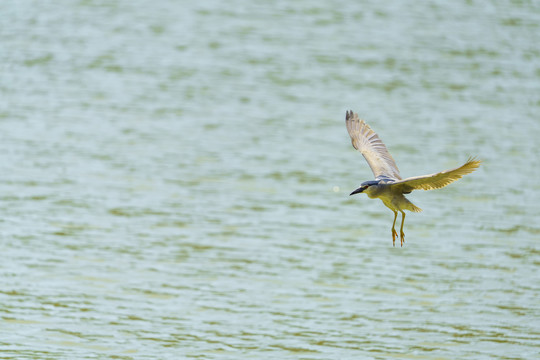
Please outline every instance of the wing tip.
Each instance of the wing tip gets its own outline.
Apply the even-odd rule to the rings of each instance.
[[[473,171],[478,168],[482,164],[482,160],[478,159],[477,156],[469,156],[467,160],[463,166],[466,166],[467,168],[471,168]]]
[[[346,116],[345,118],[348,130],[353,130],[360,131],[367,127],[370,131],[371,129],[364,120],[359,118],[358,113],[356,113],[352,110],[347,110],[346,112]]]
[[[353,110],[347,110],[346,113],[346,121],[352,121],[358,119],[358,114],[353,112]]]

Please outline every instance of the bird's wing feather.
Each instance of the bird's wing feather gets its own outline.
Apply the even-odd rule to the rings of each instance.
[[[414,190],[430,190],[442,188],[470,173],[476,170],[482,162],[473,158],[469,158],[465,164],[459,167],[432,174],[408,178],[394,182],[391,186],[394,188],[398,188],[404,193],[408,193]]]
[[[368,163],[376,178],[388,178],[398,180],[402,179],[394,160],[388,151],[386,147],[379,137],[364,121],[359,119],[357,114],[351,111],[346,111],[346,126],[354,148],[361,152]]]

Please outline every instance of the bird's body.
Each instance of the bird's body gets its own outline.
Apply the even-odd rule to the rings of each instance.
[[[364,191],[369,198],[378,198],[389,208],[394,211],[395,210],[399,211],[408,210],[414,212],[421,212],[422,210],[410,202],[400,190],[390,184],[392,183],[383,183],[379,182],[378,184],[370,186]]]
[[[354,148],[361,152],[375,175],[375,180],[363,182],[360,187],[353,191],[350,195],[364,192],[371,198],[379,198],[390,209],[394,212],[394,220],[392,228],[392,235],[394,246],[397,235],[395,224],[398,212],[402,213],[402,219],[400,231],[401,247],[404,242],[404,236],[403,227],[405,216],[404,210],[415,212],[423,211],[407,199],[404,194],[408,194],[417,189],[428,190],[442,188],[475,170],[480,165],[480,161],[470,158],[460,167],[432,174],[402,179],[394,160],[383,143],[378,136],[364,121],[359,119],[356,113],[349,110],[346,114],[346,125]]]

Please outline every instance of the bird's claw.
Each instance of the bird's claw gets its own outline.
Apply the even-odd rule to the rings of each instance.
[[[402,231],[400,235],[401,241],[401,247],[403,247],[403,243],[405,242],[405,235]]]
[[[398,237],[397,231],[394,229],[392,229],[393,247],[394,246],[395,248],[395,243],[396,237]]]

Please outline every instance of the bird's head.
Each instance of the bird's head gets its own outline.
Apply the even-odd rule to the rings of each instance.
[[[367,182],[363,182],[360,187],[353,191],[350,195],[352,195],[364,192],[367,189],[371,186],[376,185],[378,185],[379,181],[365,181]]]

